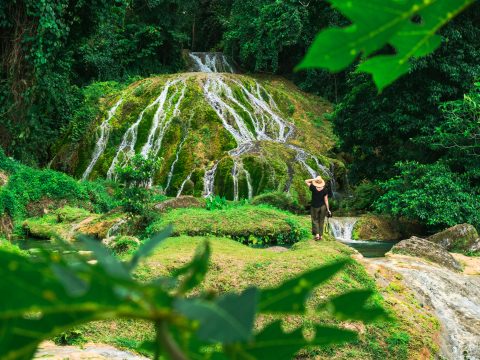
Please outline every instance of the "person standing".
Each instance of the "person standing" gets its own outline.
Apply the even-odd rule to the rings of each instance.
[[[317,241],[321,240],[323,235],[323,231],[325,218],[326,215],[331,216],[328,199],[328,192],[325,186],[325,182],[321,176],[317,176],[316,178],[312,179],[305,180],[306,185],[307,185],[312,193],[311,210],[312,229],[312,233]]]

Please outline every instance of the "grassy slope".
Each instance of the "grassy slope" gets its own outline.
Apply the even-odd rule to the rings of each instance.
[[[278,253],[270,250],[250,248],[226,238],[212,237],[192,237],[183,236],[171,238],[161,244],[155,254],[142,265],[137,274],[141,279],[146,280],[169,272],[185,263],[193,256],[195,247],[205,240],[211,241],[212,249],[212,259],[209,272],[206,279],[198,291],[208,291],[219,292],[240,290],[252,285],[267,287],[281,282],[299,273],[337,259],[351,255],[352,251],[345,246],[334,241],[326,241],[318,243],[311,241],[303,241],[295,245],[291,250]],[[360,323],[352,323],[344,325],[361,331],[361,341],[356,344],[316,349],[304,353],[301,357],[340,359],[350,358],[361,359],[414,359],[421,358],[421,354],[430,354],[435,347],[432,341],[439,325],[417,303],[401,304],[402,313],[396,312],[397,303],[391,294],[398,290],[405,293],[405,289],[391,287],[385,294],[386,302],[378,294],[374,301],[379,301],[400,320],[392,324],[380,324],[364,326]],[[147,323],[123,321],[95,323],[83,329],[85,336],[98,342],[104,342],[129,347],[152,336],[152,329]],[[376,288],[373,280],[359,263],[355,263],[315,292],[310,302],[310,308],[332,295],[351,289],[360,288]],[[305,318],[293,316],[284,319],[286,328],[292,329],[302,324],[306,325],[323,320],[328,323],[336,322],[327,314],[316,314],[312,312]],[[269,317],[261,317],[256,324],[260,328],[273,319]]]

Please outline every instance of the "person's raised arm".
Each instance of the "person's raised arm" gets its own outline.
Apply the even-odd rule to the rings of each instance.
[[[315,179],[308,179],[306,180],[305,181],[306,185],[309,186],[311,185],[314,180]]]

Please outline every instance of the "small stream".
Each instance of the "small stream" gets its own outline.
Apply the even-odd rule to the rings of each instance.
[[[373,258],[384,257],[387,252],[396,244],[396,242],[376,241],[353,240],[353,230],[355,223],[360,219],[357,217],[339,217],[328,219],[328,223],[334,237],[339,241],[355,249],[365,257],[368,258]]]

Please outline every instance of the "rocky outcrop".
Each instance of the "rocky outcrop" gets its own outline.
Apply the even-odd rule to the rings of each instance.
[[[353,239],[358,240],[390,241],[397,241],[411,236],[420,234],[423,232],[423,228],[418,224],[408,221],[400,219],[393,219],[388,217],[369,214],[361,217],[359,219],[355,224],[353,230]]]
[[[413,256],[423,258],[452,270],[461,271],[461,265],[441,246],[427,240],[420,238],[414,236],[397,244],[391,249],[391,253]]]
[[[422,308],[430,307],[434,309],[435,313],[441,324],[440,346],[443,359],[480,359],[480,338],[479,334],[480,324],[480,276],[471,276],[434,265],[430,264],[419,258],[394,254],[385,258],[365,259],[371,264],[388,268],[398,273],[404,285],[416,293],[416,299]],[[430,356],[421,358],[428,359]]]
[[[100,360],[104,359],[117,360],[149,360],[145,357],[136,355],[128,351],[121,351],[109,345],[88,343],[82,346],[58,346],[51,342],[43,342],[39,348],[35,356],[35,359],[42,359],[47,358],[53,360],[61,360],[65,359],[78,360],[96,359]]]
[[[444,248],[449,251],[480,251],[480,237],[475,227],[469,224],[458,224],[443,231],[433,235],[426,239],[430,241],[440,245]]]

